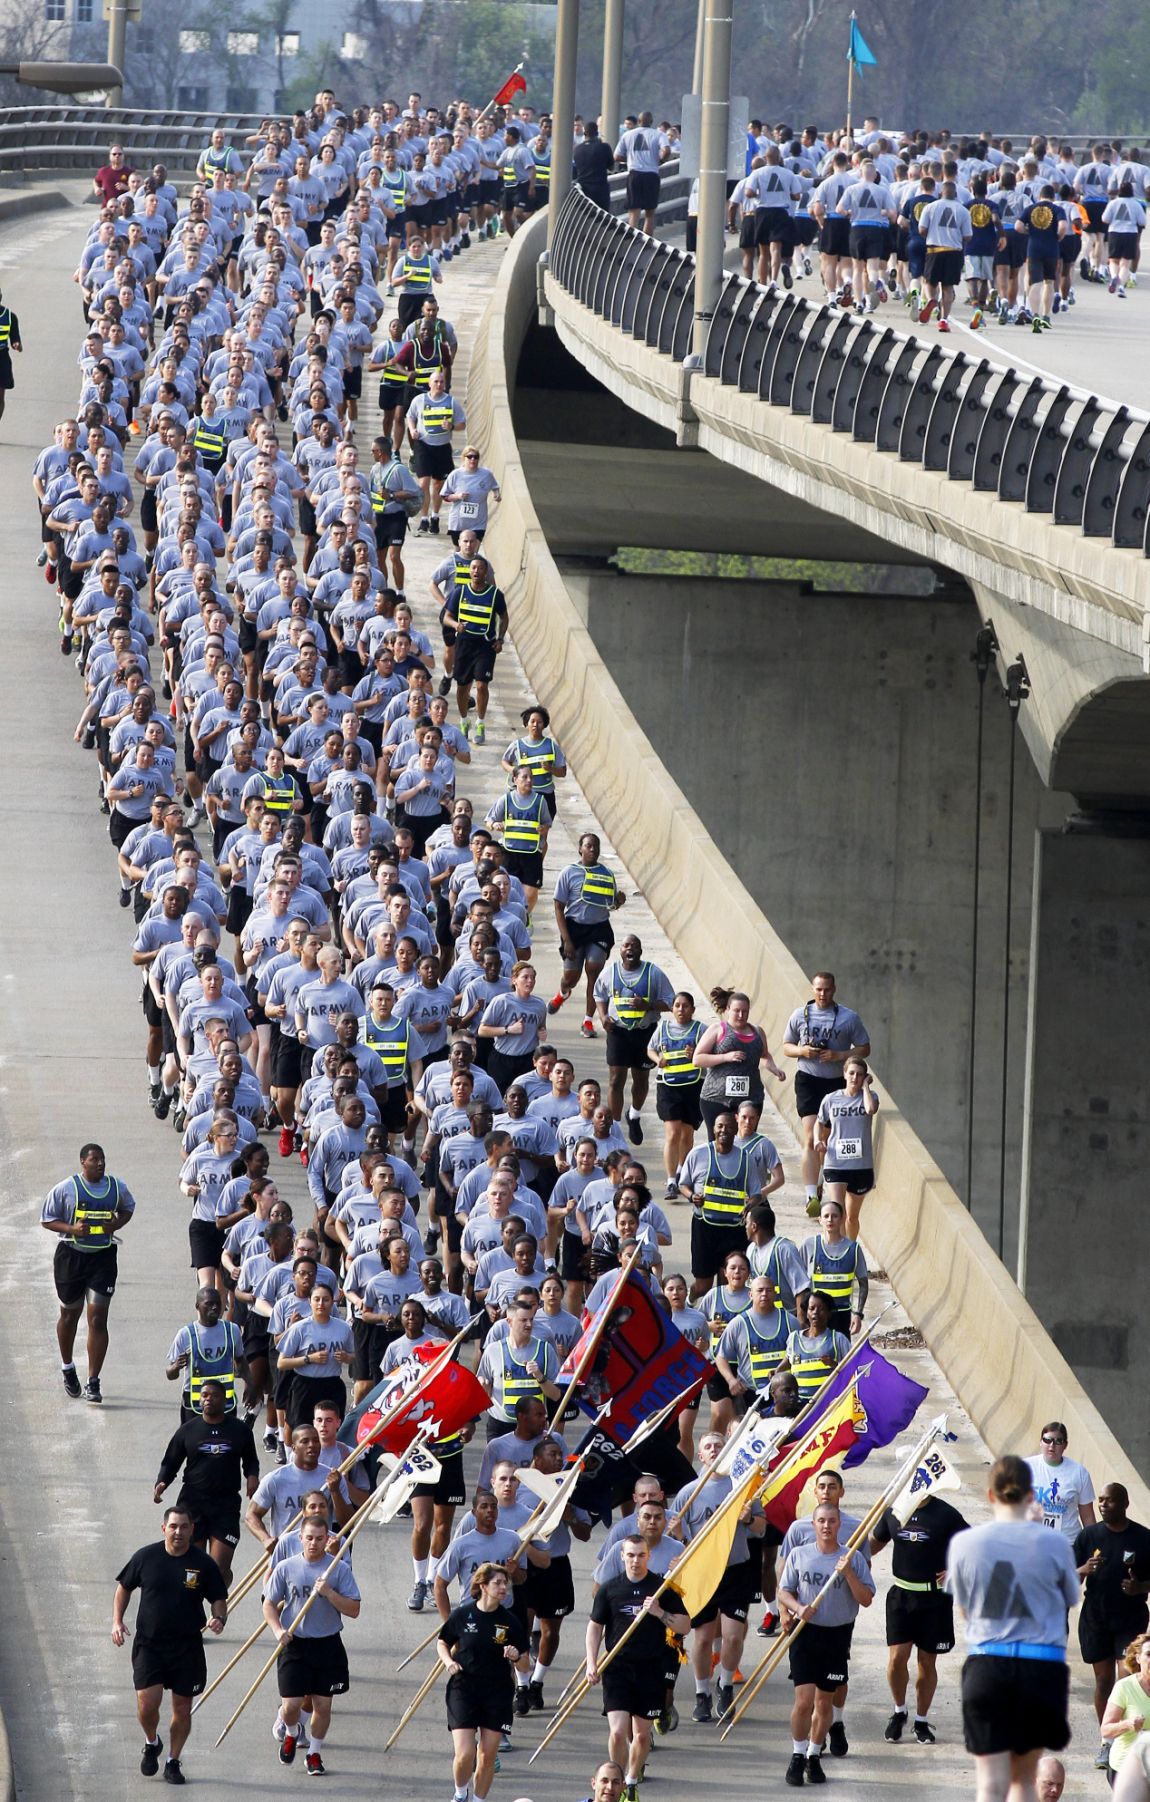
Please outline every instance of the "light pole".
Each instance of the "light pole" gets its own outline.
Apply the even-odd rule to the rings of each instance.
[[[557,0],[556,45],[552,116],[552,156],[548,209],[547,242],[549,248],[553,241],[560,213],[572,183],[572,154],[574,134],[575,93],[578,50],[579,0]]]
[[[703,22],[703,60],[699,176],[699,200],[695,280],[693,355],[702,360],[710,324],[722,290],[731,79],[732,0],[699,0],[706,13]]]
[[[126,26],[128,14],[128,0],[107,0],[108,42],[108,63],[120,70],[124,66],[126,46]],[[108,89],[105,105],[110,108],[118,107],[122,99],[122,83]]]
[[[707,4],[707,0],[697,0],[696,29],[692,72],[691,93],[700,94],[703,75],[703,58],[704,24]]]
[[[621,73],[625,0],[606,0],[605,12],[603,73],[601,95],[600,130],[604,141],[610,148],[616,141],[620,123]]]

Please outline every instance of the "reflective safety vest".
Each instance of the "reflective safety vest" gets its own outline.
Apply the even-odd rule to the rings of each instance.
[[[406,388],[408,380],[408,372],[403,369],[384,368],[381,375],[382,383],[397,390]],[[401,342],[388,340],[388,358],[392,360],[401,348]]]
[[[381,170],[381,182],[388,191],[388,202],[396,211],[405,210],[407,195],[407,174],[403,169],[399,168],[392,172]]]
[[[12,315],[10,310],[6,307],[0,307],[0,349],[6,349],[11,339]]]
[[[393,1018],[383,1023],[375,1023],[369,1014],[364,1029],[364,1042],[379,1057],[387,1072],[389,1088],[405,1082],[410,1049],[409,1020]]]
[[[733,1293],[720,1283],[714,1288],[699,1306],[707,1310],[708,1321],[718,1319],[721,1323],[718,1331],[710,1327],[710,1353],[714,1356],[726,1325],[750,1308],[750,1295],[747,1289],[739,1292],[742,1302],[741,1307],[732,1306],[726,1298]],[[711,1304],[711,1294],[715,1300]]]
[[[265,773],[263,777],[263,798],[266,809],[275,813],[286,813],[292,811],[298,792],[294,780],[286,777],[276,778]]]
[[[225,1395],[225,1412],[234,1413],[236,1406],[234,1357],[231,1336],[225,1332],[224,1350],[216,1357],[210,1357],[202,1350],[197,1326],[189,1327],[191,1342],[188,1367],[187,1398],[188,1404],[196,1413],[202,1413],[202,1392],[204,1381],[215,1380],[223,1384]]]
[[[469,580],[462,584],[458,605],[455,610],[460,629],[468,635],[493,639],[496,635],[494,628],[497,590],[494,585],[483,591],[475,591]]]
[[[502,165],[502,180],[505,188],[511,189],[517,187],[520,182],[520,173],[514,161]]]
[[[840,1309],[849,1309],[854,1287],[858,1252],[857,1241],[844,1241],[844,1256],[840,1259],[832,1259],[820,1234],[816,1241],[811,1273],[810,1289],[821,1291]]]
[[[413,491],[403,488],[394,491],[387,486],[387,478],[393,469],[403,471],[403,466],[398,458],[394,458],[389,464],[382,468],[382,475],[377,478],[375,471],[382,466],[374,465],[369,482],[369,489],[373,514],[381,514],[399,501],[404,493]]]
[[[704,1030],[702,1022],[692,1021],[682,1036],[663,1045],[663,1061],[657,1068],[657,1082],[672,1087],[698,1086],[703,1081],[703,1071],[695,1066],[692,1061],[693,1052]]]
[[[229,169],[232,152],[229,146],[217,151],[210,146],[202,153],[201,162],[205,174],[211,175],[217,170],[227,173]]]
[[[540,153],[535,153],[536,164],[535,177],[537,184],[545,187],[549,186],[551,171],[551,147],[549,142],[544,155],[544,160],[540,161]]]
[[[431,376],[434,371],[443,367],[442,358],[437,347],[430,357],[425,359],[417,342],[413,342],[414,360],[413,381],[417,391],[427,391]],[[451,424],[450,411],[446,423]],[[423,417],[427,419],[426,409]]]
[[[82,1238],[70,1241],[74,1248],[83,1252],[105,1251],[113,1242],[111,1223],[119,1209],[120,1186],[117,1178],[105,1177],[105,1196],[98,1196],[88,1188],[82,1177],[73,1174],[72,1179],[74,1194],[73,1222],[91,1229]]]
[[[431,259],[428,253],[423,258],[413,259],[405,255],[399,270],[400,277],[404,282],[406,289],[423,288],[430,288],[433,275]]]
[[[617,885],[613,874],[601,864],[595,864],[585,869],[580,892],[580,899],[590,905],[610,910],[615,906],[617,897]]]
[[[536,1362],[544,1356],[542,1342],[533,1338],[528,1347],[524,1351],[522,1364],[513,1354],[509,1342],[505,1340],[500,1342],[501,1366],[501,1408],[504,1416],[514,1416],[516,1403],[524,1396],[544,1400],[544,1392],[539,1381],[526,1373],[526,1363]]]
[[[539,851],[542,842],[543,818],[545,804],[542,796],[533,794],[523,805],[516,793],[505,795],[503,805],[504,817],[500,827],[503,843],[507,852],[528,854]]]
[[[837,1366],[837,1361],[825,1352],[813,1352],[803,1349],[814,1343],[807,1340],[800,1331],[790,1334],[787,1347],[790,1368],[798,1386],[800,1396],[804,1401],[814,1394]]]
[[[633,1029],[641,1023],[650,1008],[650,965],[644,961],[634,983],[626,982],[619,964],[615,966],[612,973],[612,1000],[617,1021],[625,1029]]]
[[[757,1391],[766,1391],[773,1373],[786,1355],[789,1337],[787,1317],[783,1309],[776,1306],[774,1311],[775,1323],[773,1332],[765,1338],[756,1329],[754,1311],[748,1310],[742,1317],[747,1334],[748,1354],[753,1384]]]
[[[197,423],[193,440],[194,447],[206,457],[218,457],[222,455],[227,441],[224,432],[210,422],[201,419]]]
[[[528,768],[531,772],[536,793],[554,793],[554,771],[556,760],[556,745],[550,737],[545,737],[537,742],[522,738],[517,740],[512,753],[516,768]]]
[[[708,1171],[702,1187],[703,1203],[701,1211],[702,1219],[709,1224],[726,1226],[739,1225],[749,1203],[748,1184],[750,1157],[747,1151],[737,1149],[732,1153],[737,1159],[737,1170],[729,1175],[722,1170],[718,1153],[711,1144],[708,1148]]]
[[[425,433],[444,433],[449,440],[454,420],[454,409],[450,396],[442,400],[432,402],[426,397],[420,420],[420,432]]]

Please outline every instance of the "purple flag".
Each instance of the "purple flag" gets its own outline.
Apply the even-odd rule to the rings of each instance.
[[[927,1388],[907,1377],[867,1343],[850,1353],[839,1366],[821,1394],[819,1412],[805,1423],[806,1429],[812,1428],[819,1415],[834,1404],[853,1381],[856,1385],[859,1399],[866,1413],[867,1424],[843,1461],[845,1468],[858,1466],[877,1448],[890,1444],[910,1423],[928,1392]]]

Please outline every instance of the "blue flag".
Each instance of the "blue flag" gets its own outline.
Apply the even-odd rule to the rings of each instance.
[[[877,66],[877,59],[865,41],[853,13],[850,23],[850,44],[848,52],[848,59],[859,73],[866,66]]]
[[[845,1357],[827,1384],[820,1397],[819,1415],[833,1406],[853,1381],[856,1385],[859,1401],[866,1413],[866,1426],[844,1459],[844,1467],[858,1466],[874,1450],[891,1443],[910,1423],[928,1392],[927,1388],[907,1377],[867,1343]],[[806,1422],[807,1430],[813,1429],[817,1415]]]

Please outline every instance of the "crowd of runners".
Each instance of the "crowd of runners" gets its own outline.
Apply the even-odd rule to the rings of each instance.
[[[1069,321],[1076,299],[1075,281],[1101,283],[1120,301],[1136,286],[1150,180],[1150,153],[1117,141],[1095,143],[1086,153],[1040,134],[1023,144],[989,134],[975,140],[940,132],[886,132],[871,118],[854,137],[781,123],[771,129],[756,119],[748,127],[747,170],[730,195],[728,223],[737,232],[744,274],[789,288],[803,275],[821,282],[827,302],[866,313],[891,300],[902,302],[916,321],[949,332],[952,311],[960,294],[970,309],[964,321],[973,331],[994,323],[1048,330],[1057,314]]]
[[[662,1581],[733,1490],[712,1468],[750,1420],[794,1421],[865,1333],[870,1279],[861,1239],[878,1127],[868,1028],[821,970],[773,1050],[738,989],[714,988],[707,1009],[644,953],[621,882],[588,828],[563,869],[544,869],[568,770],[542,696],[506,744],[486,739],[491,687],[515,619],[482,546],[499,485],[467,434],[449,265],[523,220],[548,189],[550,123],[532,112],[388,105],[345,114],[326,91],[312,110],[238,145],[214,132],[191,182],[110,155],[76,271],[79,400],[34,462],[43,577],[58,598],[58,644],[75,684],[82,787],[110,839],[107,905],[123,909],[125,954],[140,973],[142,1087],[167,1185],[189,1203],[171,1262],[194,1273],[167,1345],[133,1345],[136,1361],[163,1360],[179,1415],[154,1451],[164,1530],[118,1570],[111,1637],[131,1644],[144,1773],[180,1785],[194,1701],[208,1681],[203,1634],[224,1632],[239,1545],[266,1552],[262,1617],[279,1650],[270,1757],[325,1774],[334,1698],[346,1692],[362,1596],[344,1545],[386,1468],[357,1452],[347,1410],[454,1338],[487,1397],[475,1418],[429,1445],[436,1466],[388,1532],[410,1537],[412,1615],[437,1614],[456,1802],[487,1793],[501,1756],[558,1700],[551,1673],[565,1636],[602,1692],[609,1757],[592,1779],[595,1802],[634,1801],[658,1737],[702,1738],[732,1712],[747,1642],[809,1622],[791,1650],[790,1748],[756,1735],[753,1756],[796,1786],[827,1781],[824,1763],[864,1754],[847,1721],[852,1625],[883,1584],[892,1744],[931,1747],[939,1663],[955,1646],[954,1601],[967,1617],[964,1720],[981,1796],[1057,1802],[1068,1735],[1067,1611],[1076,1606],[1100,1724],[1099,1767],[1142,1772],[1150,1532],[1129,1519],[1121,1485],[1095,1490],[1055,1419],[1030,1460],[1000,1458],[971,1513],[933,1495],[907,1521],[885,1512],[857,1545],[856,1477],[827,1466],[785,1534],[749,1504],[710,1602],[691,1616]],[[1042,141],[1014,175],[1005,146],[916,143],[904,170],[876,127],[856,151],[780,126],[731,202],[763,274],[785,281],[819,231],[827,294],[873,305],[889,253],[902,286],[945,283],[933,209],[957,208],[965,237],[981,203],[1033,250],[1042,191],[1008,214],[1000,204],[1060,161]],[[525,1529],[588,1425],[565,1407],[565,1360],[611,1300],[626,1262],[707,1366],[705,1385],[626,1461],[602,1511],[572,1502],[545,1541]],[[62,1396],[100,1407],[121,1236],[130,1248],[136,1197],[94,1140],[43,1203],[54,1249]],[[588,124],[574,150],[589,187],[618,161],[638,215],[652,211],[672,137],[642,115],[608,149]],[[785,1173],[761,1121],[769,1082],[795,1084],[808,1234],[781,1237],[771,1199]],[[1134,167],[1097,154],[1083,224],[1092,269]],[[444,540],[429,582],[406,589],[409,534]],[[500,774],[499,799],[484,811],[468,797],[484,765]],[[578,1064],[548,1041],[573,1018]],[[571,1554],[592,1540],[590,1591]],[[539,972],[532,935],[559,954]]]

